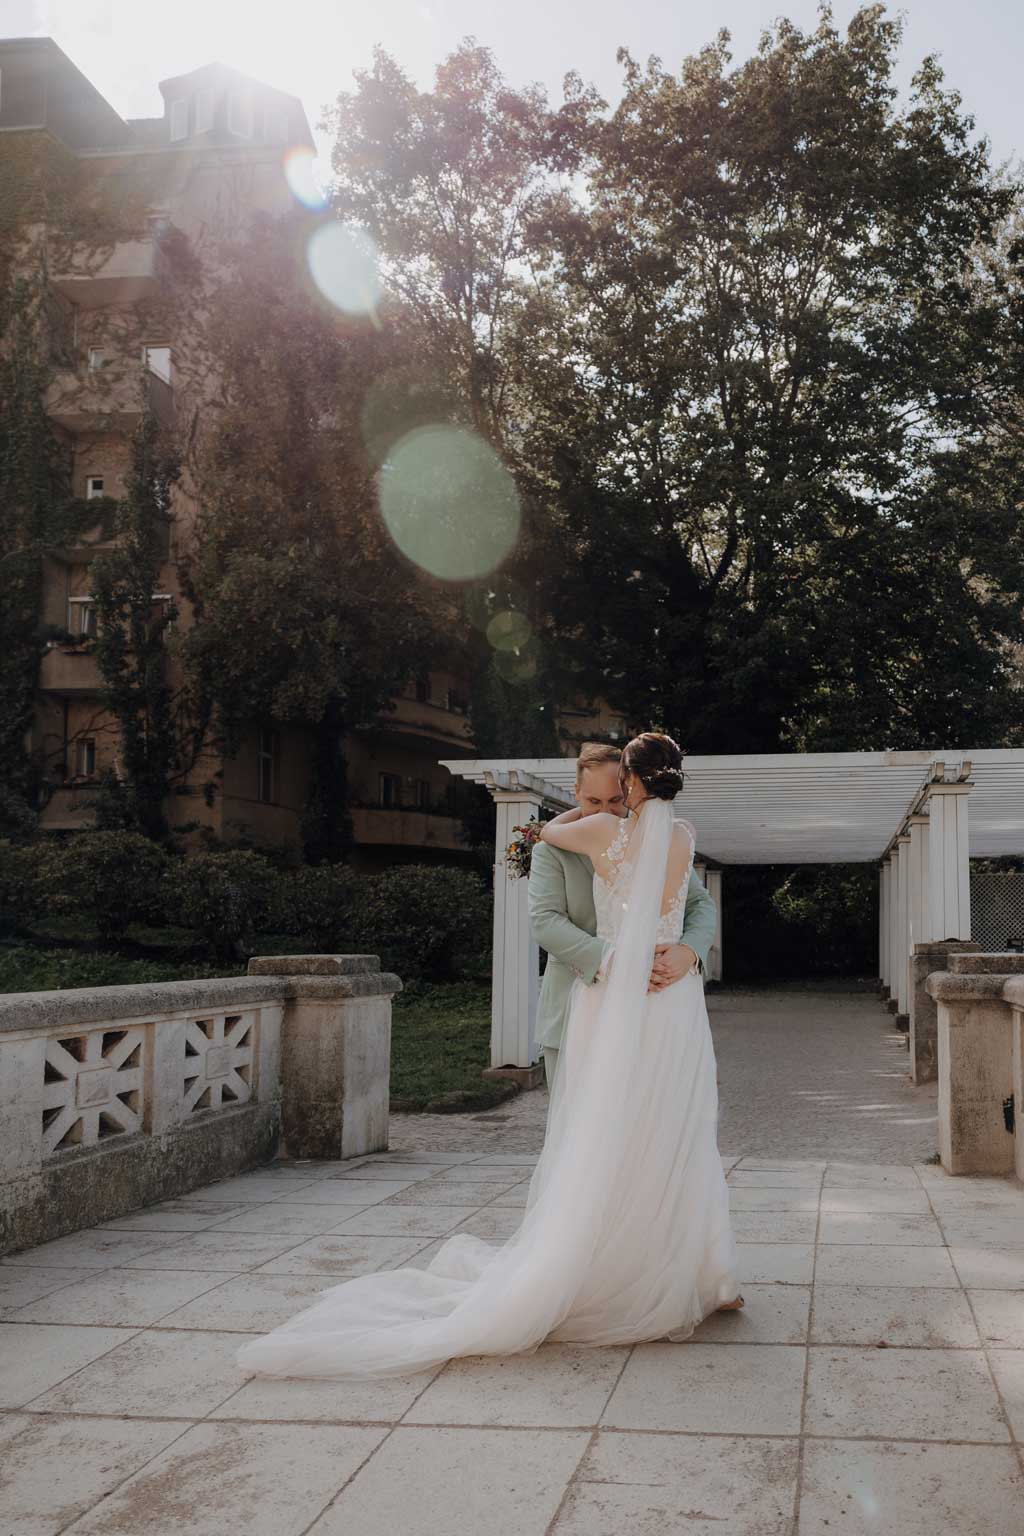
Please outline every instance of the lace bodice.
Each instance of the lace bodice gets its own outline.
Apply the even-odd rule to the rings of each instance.
[[[621,826],[606,854],[610,875],[606,879],[595,869],[593,886],[598,938],[615,942],[628,894],[631,869],[627,854],[632,824],[629,817],[623,819]],[[682,930],[690,871],[692,867],[696,832],[691,823],[682,821],[676,824],[681,826],[689,840],[689,852],[681,878],[676,886],[665,890],[655,943],[677,943]]]

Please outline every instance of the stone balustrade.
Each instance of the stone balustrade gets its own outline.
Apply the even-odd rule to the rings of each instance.
[[[245,977],[0,995],[0,1251],[26,1247],[184,1192],[283,1154],[294,1157],[345,1158],[387,1148],[391,1001],[402,982],[381,970],[376,956],[260,957]]]
[[[924,986],[937,1006],[939,1150],[942,1166],[951,1174],[1012,1174],[1024,1181],[1024,954],[949,954],[949,970],[931,973]]]

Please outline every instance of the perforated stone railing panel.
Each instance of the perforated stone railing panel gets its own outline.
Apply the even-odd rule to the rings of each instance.
[[[248,1102],[252,1096],[258,1015],[254,1009],[237,1013],[216,1013],[189,1019],[185,1029],[183,1076],[183,1097],[185,1114],[190,1114]]]
[[[145,1031],[143,1027],[101,1029],[46,1040],[43,1066],[42,1113],[42,1141],[44,1154],[53,1154],[73,1147],[95,1145],[110,1136],[140,1131],[143,1121]]]

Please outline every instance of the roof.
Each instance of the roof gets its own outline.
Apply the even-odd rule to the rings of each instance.
[[[684,789],[675,801],[675,811],[696,824],[700,855],[717,863],[737,865],[869,862],[883,858],[930,778],[941,777],[970,782],[968,819],[970,857],[1024,854],[1024,748],[990,749],[952,748],[932,751],[687,755],[684,762]],[[575,757],[443,761],[452,774],[483,784],[496,774],[517,774],[546,782],[564,794],[575,784]]]

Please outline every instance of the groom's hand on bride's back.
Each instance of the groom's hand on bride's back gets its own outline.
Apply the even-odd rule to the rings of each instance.
[[[663,944],[656,947],[648,991],[653,992],[661,991],[679,981],[690,972],[698,958],[695,951],[690,946],[683,944]]]

